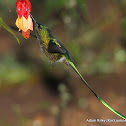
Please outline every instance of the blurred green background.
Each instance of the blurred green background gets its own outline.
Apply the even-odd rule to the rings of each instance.
[[[0,125],[5,126],[45,126],[52,125],[50,126],[91,125],[96,125],[96,124],[86,122],[87,119],[92,118],[101,118],[105,119],[112,118],[119,118],[102,105],[92,94],[76,75],[73,70],[61,63],[57,63],[55,67],[49,66],[47,57],[41,53],[37,40],[34,36],[35,32],[31,32],[31,37],[27,40],[23,38],[20,32],[16,29],[15,22],[17,17],[16,8],[16,0],[11,1],[7,0],[12,12],[10,13],[4,0],[0,0],[0,17],[2,17],[4,21],[16,34],[20,41],[20,46],[14,37],[4,29],[0,27]],[[126,111],[125,107],[126,101],[126,83],[126,70],[125,68],[126,58],[126,0],[52,0],[30,0],[32,7],[31,13],[36,20],[41,23],[44,24],[50,28],[51,32],[56,38],[62,42],[65,47],[69,50],[71,57],[82,75],[86,75],[85,78],[93,89],[110,105],[117,110],[125,115]],[[113,126],[113,123],[108,123],[107,126]],[[103,125],[103,123],[98,123],[97,126]],[[119,123],[117,124],[121,126],[124,124]]]

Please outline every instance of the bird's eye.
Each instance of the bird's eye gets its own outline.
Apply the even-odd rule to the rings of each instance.
[[[38,28],[41,32],[42,29],[41,26],[39,24]]]

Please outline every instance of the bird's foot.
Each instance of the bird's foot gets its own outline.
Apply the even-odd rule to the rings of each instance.
[[[49,65],[51,65],[53,67],[57,66],[56,65],[55,61],[49,60]]]

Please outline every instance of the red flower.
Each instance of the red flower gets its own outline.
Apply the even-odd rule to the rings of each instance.
[[[29,0],[17,0],[16,3],[16,9],[18,16],[18,17],[16,21],[16,25],[19,29],[19,31],[22,30],[22,36],[27,39],[28,37],[29,39],[30,34],[30,30],[33,30],[33,25],[32,20],[30,16],[31,8],[31,4]]]

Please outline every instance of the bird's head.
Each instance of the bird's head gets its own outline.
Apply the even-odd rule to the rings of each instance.
[[[35,24],[35,27],[37,34],[38,35],[40,39],[44,41],[45,37],[46,39],[50,37],[50,31],[47,26],[44,25],[39,23],[35,20],[31,14],[30,15],[33,20]]]
[[[46,28],[46,26],[42,24],[36,23],[35,30],[36,28],[37,33],[41,39],[42,40],[46,38],[49,38],[50,36],[50,30],[49,30],[47,26]]]

